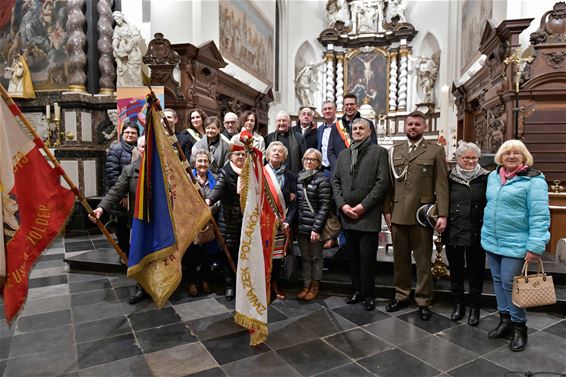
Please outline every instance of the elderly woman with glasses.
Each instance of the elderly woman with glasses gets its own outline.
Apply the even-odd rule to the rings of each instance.
[[[321,236],[329,212],[332,194],[331,186],[321,170],[322,158],[321,152],[313,148],[308,148],[303,157],[303,170],[298,174],[297,191],[298,229],[298,242],[302,257],[303,289],[296,295],[299,300],[312,301],[318,296],[319,286],[323,271],[323,244]]]
[[[498,165],[497,169],[489,174],[486,193],[487,201],[481,233],[481,244],[486,251],[491,271],[500,319],[498,326],[487,334],[490,339],[505,338],[511,334],[510,350],[515,352],[525,350],[527,342],[526,310],[518,307],[512,301],[513,277],[520,274],[524,262],[538,262],[550,238],[549,228],[550,224],[550,217],[548,201],[548,187],[543,174],[532,168],[534,158],[520,140],[509,140],[502,144],[495,156],[495,161]]]
[[[466,265],[469,282],[469,291],[468,295],[470,308],[468,322],[472,326],[477,326],[479,322],[480,309],[483,286],[483,275],[485,267],[485,252],[481,246],[480,235],[486,201],[485,196],[488,172],[477,163],[482,152],[476,144],[461,141],[455,153],[457,164],[449,175],[449,210],[448,225],[443,235],[450,269],[450,277],[452,297],[455,305],[451,317],[452,321],[460,321],[465,315],[464,293],[465,267]]]

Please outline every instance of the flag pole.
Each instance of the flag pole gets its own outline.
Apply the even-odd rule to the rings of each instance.
[[[53,164],[60,175],[61,175],[80,202],[92,218],[96,218],[96,217],[91,207],[87,202],[85,197],[78,187],[73,183],[51,151],[46,146],[43,142],[40,136],[34,128],[25,117],[17,105],[6,91],[2,84],[0,84],[0,94],[7,104],[13,115],[17,116],[33,136],[35,145],[42,148],[48,158]],[[96,219],[96,223],[98,227],[110,242],[123,261],[127,264],[128,260],[127,257],[99,219]]]
[[[224,251],[228,261],[234,273],[236,273],[236,267],[218,226],[218,225],[213,217],[210,221],[212,224],[216,238],[220,245],[219,245]],[[159,100],[149,85],[148,86],[150,93],[148,98],[158,111],[169,135],[174,137],[175,131],[163,113]],[[177,148],[179,158],[192,182],[195,186],[197,184],[196,180],[192,173],[187,159],[176,137],[173,145]],[[200,189],[198,190],[202,200],[206,200]]]

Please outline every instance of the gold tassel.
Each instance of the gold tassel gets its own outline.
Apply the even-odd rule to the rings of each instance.
[[[250,334],[250,345],[255,346],[265,342],[267,338],[268,334],[268,329],[267,324],[250,317],[238,312],[236,312],[234,316],[235,323],[249,330],[254,330]]]

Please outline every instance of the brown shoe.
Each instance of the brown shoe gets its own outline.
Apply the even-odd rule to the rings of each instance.
[[[311,287],[306,287],[297,293],[297,299],[302,300],[306,297],[304,296],[309,292],[309,288]]]
[[[319,291],[319,281],[312,281],[310,290],[309,290],[304,299],[306,301],[311,301],[315,300],[318,295]]]
[[[198,295],[198,291],[196,285],[194,284],[189,284],[188,288],[188,292],[191,297],[196,297]]]
[[[208,294],[212,293],[211,292],[209,285],[207,281],[203,281],[202,284],[202,289],[203,293]]]

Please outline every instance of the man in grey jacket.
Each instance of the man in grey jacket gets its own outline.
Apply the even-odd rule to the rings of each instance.
[[[332,180],[332,185],[334,196],[346,238],[345,247],[349,256],[353,293],[346,301],[349,305],[365,300],[365,309],[371,311],[375,309],[375,298],[374,294],[376,267],[376,255],[378,247],[378,234],[381,228],[381,216],[383,200],[390,186],[388,156],[386,149],[372,143],[370,138],[371,132],[370,124],[366,119],[358,118],[352,122],[352,134],[353,144],[339,153]]]

